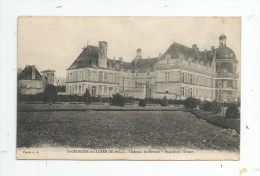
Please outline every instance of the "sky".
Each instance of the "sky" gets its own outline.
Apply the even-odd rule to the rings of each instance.
[[[141,48],[142,52],[143,58],[152,57],[158,57],[160,53],[164,53],[173,42],[176,42],[191,47],[193,43],[198,45],[199,50],[204,51],[205,49],[209,50],[211,46],[218,47],[219,43],[218,37],[224,33],[227,37],[227,46],[234,50],[237,60],[240,61],[241,39],[241,18],[237,17],[19,17],[18,22],[18,68],[23,68],[27,65],[35,65],[39,71],[50,69],[56,70],[57,77],[65,77],[67,68],[71,65],[81,52],[83,47],[89,45],[98,46],[98,41],[107,41],[108,45],[108,57],[112,59],[122,57],[124,61],[131,62],[135,56],[137,48]]]

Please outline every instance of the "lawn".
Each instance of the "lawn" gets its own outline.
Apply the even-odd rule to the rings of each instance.
[[[99,148],[113,148],[146,147],[162,148],[171,147],[185,147],[195,149],[209,149],[235,151],[239,151],[239,134],[233,135],[230,131],[210,124],[203,120],[200,120],[189,112],[175,111],[89,111],[78,111],[74,112],[70,111],[52,111],[50,112],[18,112],[17,127],[17,147],[39,147],[43,146],[62,147]]]

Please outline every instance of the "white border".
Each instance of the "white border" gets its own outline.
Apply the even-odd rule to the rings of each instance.
[[[0,175],[25,175],[29,176],[52,175],[111,175],[115,176],[128,175],[147,175],[151,176],[158,175],[168,176],[177,175],[226,175],[230,176],[235,175],[239,175],[240,170],[245,167],[248,171],[242,175],[260,175],[260,150],[259,120],[260,116],[259,109],[259,89],[260,61],[259,51],[260,47],[259,42],[260,37],[259,33],[260,29],[259,20],[260,5],[259,1],[229,1],[225,0],[219,1],[132,1],[52,1],[20,1],[16,0],[4,1],[0,1]],[[17,19],[18,16],[28,16],[33,16],[242,16],[242,37],[241,72],[242,84],[241,89],[242,95],[241,114],[242,112],[241,131],[241,161],[180,161],[82,161],[19,161],[15,159],[16,139],[16,85]]]

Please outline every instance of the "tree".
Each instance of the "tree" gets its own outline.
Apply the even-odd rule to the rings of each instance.
[[[51,104],[57,100],[57,91],[55,86],[51,84],[48,84],[45,88],[44,92],[43,93],[43,102],[47,102],[51,105],[53,105]]]
[[[146,101],[147,100],[143,99],[139,101],[139,106],[141,107],[145,107],[146,105]]]
[[[92,100],[92,98],[88,89],[87,88],[83,96],[83,100],[86,105],[89,104],[91,104]]]
[[[215,100],[211,102],[211,110],[213,114],[216,114],[221,113],[222,110],[221,103],[216,101],[217,100]]]
[[[187,109],[193,109],[197,107],[201,102],[200,100],[192,97],[189,97],[185,99],[183,103],[184,107]]]
[[[111,100],[111,104],[115,106],[124,106],[125,105],[124,98],[123,96],[118,93],[114,94]]]
[[[226,112],[226,116],[225,114],[226,118],[240,118],[240,112],[236,104],[230,104],[227,109]]]
[[[199,104],[199,109],[202,110],[209,112],[211,111],[211,102],[205,100]]]
[[[165,95],[164,97],[161,101],[161,106],[165,106],[163,107],[168,106],[169,103],[167,98],[166,97]]]

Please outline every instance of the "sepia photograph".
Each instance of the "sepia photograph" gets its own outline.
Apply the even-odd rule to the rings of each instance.
[[[240,119],[245,117],[240,117],[241,57],[241,17],[199,17],[119,16],[115,17],[95,16],[20,16],[17,20],[17,114],[16,155],[17,159],[55,159],[78,160],[229,160],[236,161],[240,159]]]

